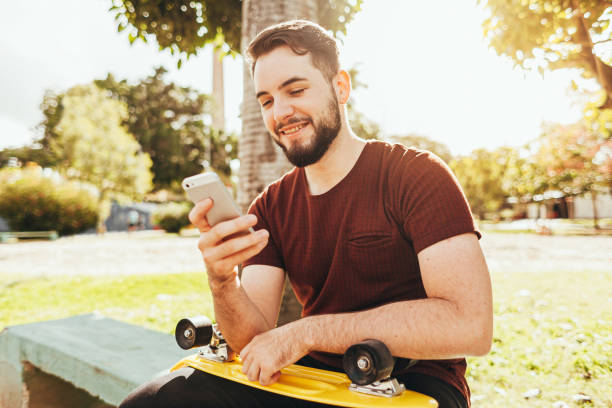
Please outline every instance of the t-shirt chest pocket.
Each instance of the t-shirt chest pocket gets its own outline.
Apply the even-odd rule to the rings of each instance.
[[[364,281],[375,280],[379,281],[389,279],[393,271],[394,259],[397,259],[399,247],[397,240],[402,238],[396,236],[390,231],[353,231],[348,233],[347,237],[346,254],[350,269],[354,272],[358,274],[358,279]]]

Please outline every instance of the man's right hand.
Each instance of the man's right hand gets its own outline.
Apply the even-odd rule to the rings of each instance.
[[[269,232],[262,229],[250,234],[247,230],[257,224],[257,219],[255,215],[250,214],[219,223],[211,228],[206,219],[206,215],[213,205],[212,200],[208,198],[197,203],[189,214],[189,220],[200,232],[198,247],[202,254],[206,268],[211,289],[222,286],[235,280],[237,275],[236,266],[242,263],[260,252],[267,245]],[[248,232],[243,235],[234,235],[241,232]]]

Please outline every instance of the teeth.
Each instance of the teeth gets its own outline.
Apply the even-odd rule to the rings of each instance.
[[[287,134],[296,132],[305,126],[306,125],[298,125],[300,126],[291,127],[293,128],[286,129],[282,131],[283,134]]]

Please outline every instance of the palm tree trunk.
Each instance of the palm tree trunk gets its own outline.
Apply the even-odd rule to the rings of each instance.
[[[255,97],[254,87],[248,65],[245,63],[243,74],[242,134],[239,140],[238,156],[240,161],[238,198],[238,205],[245,211],[254,198],[270,183],[289,170],[291,166],[280,149],[272,141],[264,126],[259,105]],[[259,32],[269,25],[292,19],[306,19],[316,22],[317,16],[318,4],[316,0],[244,0],[242,14],[242,33],[241,46],[243,55],[250,41]],[[301,312],[301,308],[289,285],[286,285],[279,318],[279,325],[298,319]]]
[[[213,93],[214,102],[212,116],[212,126],[218,130],[223,131],[225,130],[224,92],[223,61],[223,56],[220,49],[214,48],[213,51],[212,62],[213,84]]]

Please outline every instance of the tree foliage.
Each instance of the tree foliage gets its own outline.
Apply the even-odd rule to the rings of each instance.
[[[543,132],[538,141],[540,146],[537,152],[538,161],[543,165],[552,187],[561,191],[566,195],[582,195],[588,192],[595,192],[600,188],[612,189],[612,141],[604,141],[583,122],[569,125],[553,124],[546,124],[543,128]]]
[[[51,143],[51,148],[59,159],[58,169],[69,178],[88,182],[96,186],[100,194],[101,203],[115,195],[139,198],[151,189],[152,176],[149,170],[152,164],[148,154],[142,152],[139,144],[126,130],[123,123],[127,116],[126,105],[110,98],[107,92],[92,84],[76,86],[68,90],[62,99],[63,108],[61,118],[55,129],[58,137]]]
[[[538,141],[539,147],[537,154],[538,160],[544,168],[550,184],[553,188],[561,191],[566,196],[579,196],[589,193],[593,206],[593,219],[595,228],[599,228],[596,198],[600,191],[612,192],[612,141],[602,139],[599,133],[593,131],[587,123],[583,121],[570,125],[546,124]]]
[[[138,39],[146,42],[153,37],[162,49],[169,49],[172,54],[181,54],[188,57],[197,53],[199,49],[210,43],[220,46],[224,43],[228,45],[231,52],[235,54],[240,53],[240,47],[242,24],[242,0],[211,1],[195,0],[150,1],[146,0],[112,0],[110,10],[116,17],[119,32],[127,30],[130,43]],[[346,25],[360,9],[362,0],[318,0],[319,23],[335,34],[346,34]]]
[[[37,163],[42,167],[50,167],[54,166],[56,162],[56,158],[52,156],[48,150],[44,149],[40,146],[22,146],[24,147],[12,148],[7,148],[0,151],[0,167],[3,167],[7,165],[11,157],[15,157],[20,161],[22,165],[31,162]]]
[[[27,166],[23,169],[17,168],[0,169],[0,216],[5,217],[13,231],[47,231],[56,230],[61,236],[85,231],[94,227],[98,219],[98,209],[97,200],[91,192],[81,188],[78,184],[54,179],[44,176],[41,168],[36,166]]]
[[[487,214],[499,211],[510,195],[502,180],[507,179],[506,175],[513,163],[512,159],[515,155],[514,149],[509,147],[503,147],[491,152],[485,149],[478,149],[466,156],[458,157],[450,161],[450,166],[457,177],[470,204],[472,211],[478,215],[482,220]]]
[[[152,214],[153,223],[170,233],[178,233],[183,228],[191,224],[188,217],[189,213],[193,206],[189,203],[185,202],[169,202],[158,206]]]
[[[447,146],[442,143],[421,135],[415,134],[407,134],[405,135],[395,135],[388,138],[389,141],[396,143],[400,143],[406,146],[430,151],[440,157],[445,162],[449,164],[452,159],[452,155]]]
[[[550,181],[546,173],[544,166],[539,162],[536,154],[530,150],[530,145],[525,148],[516,149],[512,148],[502,148],[506,157],[506,167],[501,182],[502,189],[508,196],[523,200],[528,200],[537,195],[542,194],[551,187]]]
[[[353,98],[350,98],[347,104],[347,108],[348,120],[351,127],[355,134],[364,139],[378,139],[380,136],[380,126],[374,121],[369,119],[361,112],[357,110]],[[351,81],[352,89],[356,90],[360,88],[366,88],[369,86],[358,79],[359,72],[357,67],[351,67],[348,71]]]
[[[189,87],[181,87],[165,80],[166,70],[162,67],[157,67],[153,74],[133,84],[124,79],[118,81],[111,73],[105,79],[93,81],[97,86],[108,91],[110,97],[126,105],[128,113],[123,123],[152,160],[153,181],[155,190],[167,188],[180,191],[180,182],[183,178],[201,172],[203,163],[207,162],[210,167],[228,179],[231,175],[230,161],[237,157],[237,139],[235,135],[211,129],[206,123],[208,112],[210,108],[210,98]],[[64,111],[63,94],[47,90],[41,103],[44,119],[39,125],[44,135],[38,143],[42,148],[25,148],[21,151],[0,152],[0,161],[12,153],[22,161],[33,160],[44,166],[52,167],[58,164],[58,158],[50,147],[58,137],[57,127]]]
[[[581,196],[587,193],[593,198],[601,191],[612,191],[612,141],[603,139],[584,122],[567,125],[549,123],[544,125],[541,136],[524,148],[501,147],[493,151],[478,149],[466,156],[457,157],[451,161],[450,165],[460,182],[474,212],[481,217],[499,210],[510,196],[519,199],[530,199],[549,190],[558,190],[565,196]]]
[[[42,121],[37,125],[42,134],[42,138],[35,143],[39,146],[29,147],[24,147],[22,154],[26,157],[32,154],[37,154],[29,151],[39,149],[43,152],[40,156],[41,161],[35,161],[44,167],[55,167],[58,163],[60,159],[51,147],[58,137],[56,129],[61,119],[63,111],[62,99],[64,95],[63,93],[58,93],[52,90],[46,90],[43,97],[40,107],[44,117]]]
[[[112,97],[126,104],[128,108],[128,115],[125,122],[129,131],[141,145],[144,152],[148,153],[153,161],[154,184],[156,189],[167,188],[180,189],[180,181],[184,178],[200,172],[205,161],[214,169],[227,177],[231,175],[230,161],[237,157],[237,140],[234,135],[211,129],[205,122],[205,118],[210,110],[210,98],[189,87],[180,87],[173,83],[166,82],[164,77],[167,71],[159,66],[152,75],[133,85],[124,80],[117,81],[110,73],[105,80],[94,81],[98,86],[111,92]]]
[[[578,68],[584,77],[596,79],[605,92],[605,100],[599,107],[604,108],[612,108],[612,54],[605,50],[612,38],[610,23],[612,16],[612,9],[609,1],[582,0],[478,0],[489,10],[490,15],[483,23],[485,37],[498,54],[508,56],[518,65],[524,68],[542,70],[547,69]]]
[[[364,139],[379,139],[381,135],[380,134],[380,128],[378,124],[374,121],[368,118],[361,112],[356,109],[354,104],[350,103],[347,106],[348,120],[352,129],[356,135]]]

